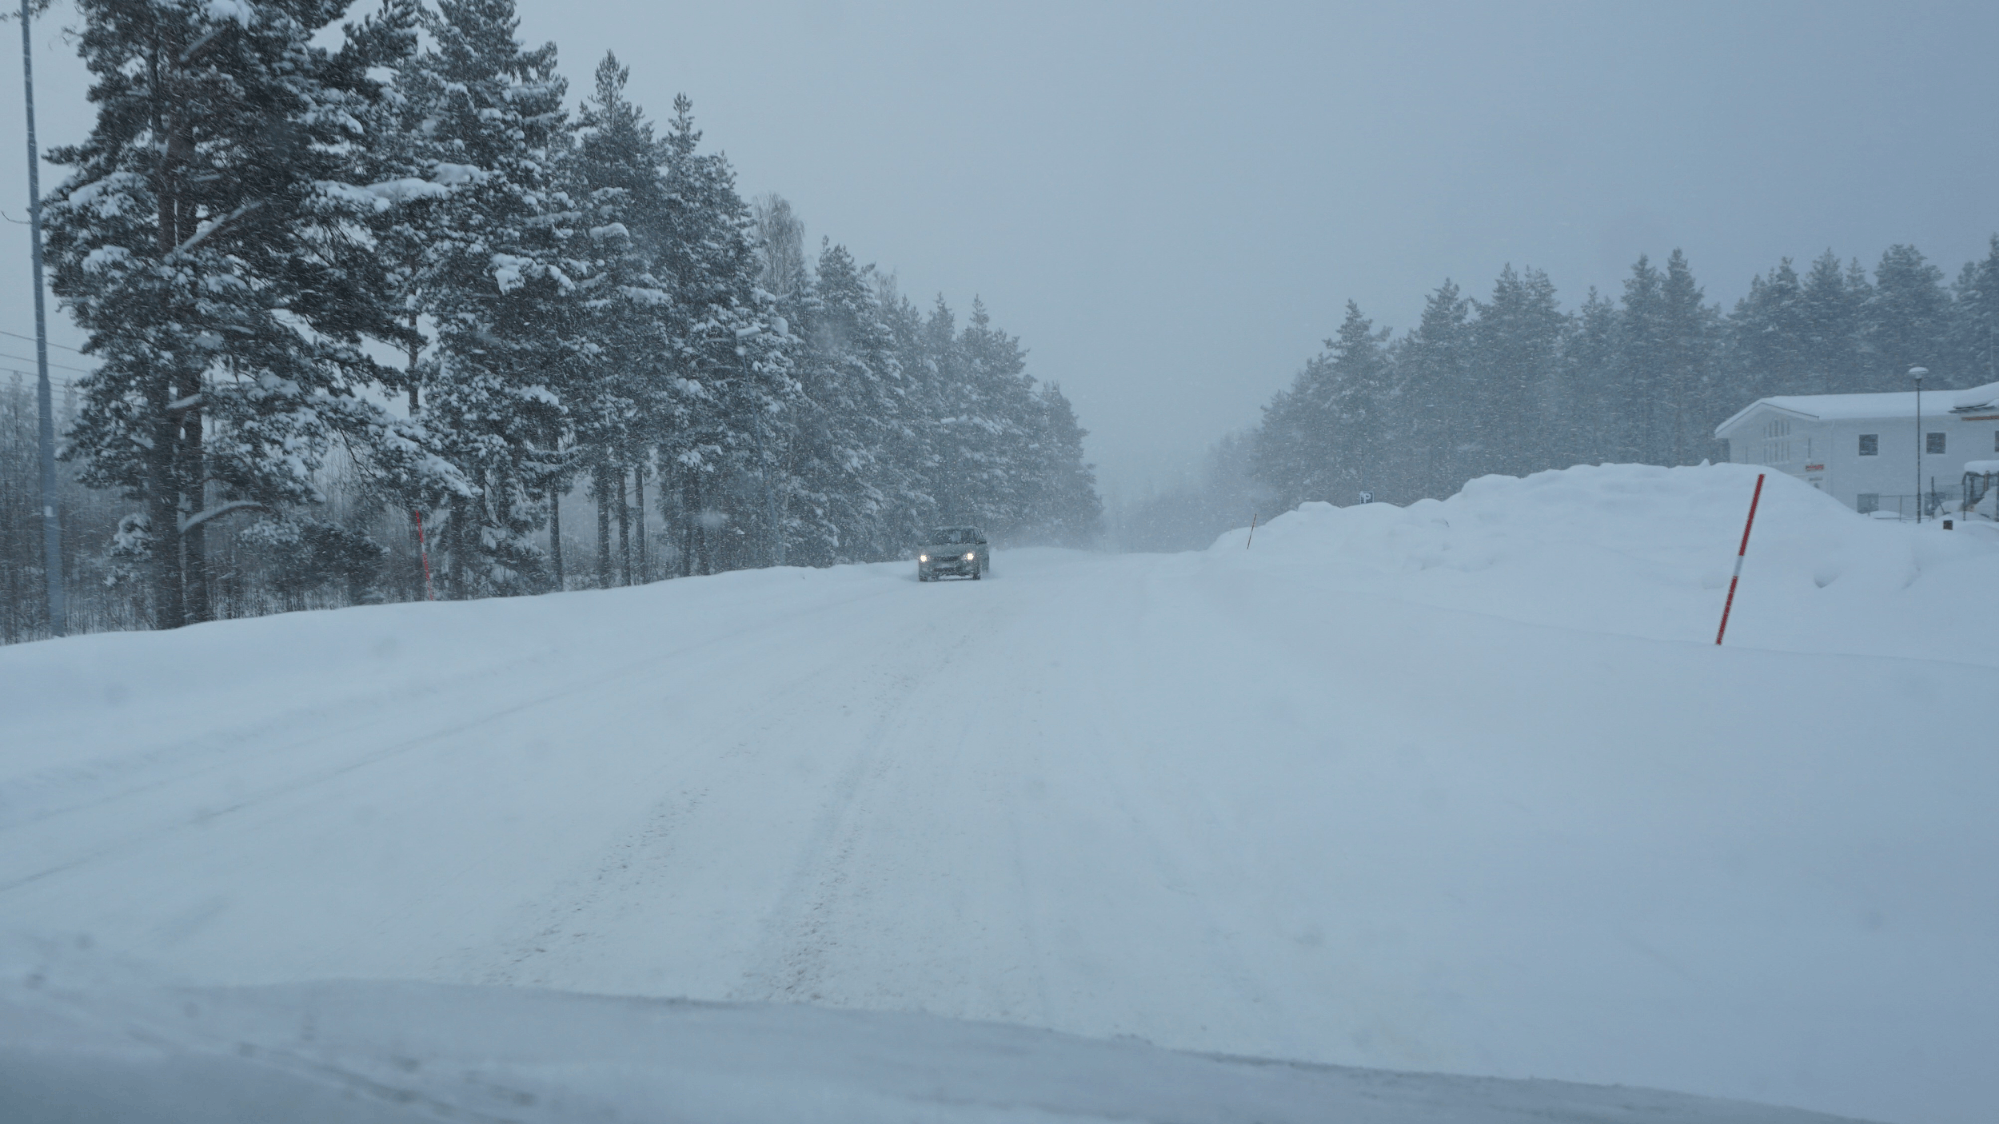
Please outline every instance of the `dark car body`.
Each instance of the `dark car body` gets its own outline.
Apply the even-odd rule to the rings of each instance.
[[[989,550],[985,534],[982,529],[970,526],[951,526],[933,529],[923,547],[918,550],[918,579],[925,582],[946,576],[967,577],[979,580],[990,568]]]

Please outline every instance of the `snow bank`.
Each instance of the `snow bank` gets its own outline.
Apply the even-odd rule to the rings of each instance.
[[[1448,500],[1346,507],[1310,502],[1258,529],[1249,553],[1242,530],[1222,536],[1209,553],[1241,570],[1301,567],[1330,584],[1543,625],[1668,640],[1713,641],[1759,469],[1728,464],[1677,468],[1630,465],[1584,466],[1521,477],[1483,476]],[[1859,653],[1999,664],[1999,528],[1974,523],[1946,533],[1939,523],[1891,523],[1866,519],[1792,476],[1768,473],[1726,641],[1733,645],[1807,652]]]

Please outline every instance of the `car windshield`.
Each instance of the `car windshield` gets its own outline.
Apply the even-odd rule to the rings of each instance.
[[[977,536],[976,529],[959,527],[934,529],[930,534],[930,545],[952,545],[976,542]]]

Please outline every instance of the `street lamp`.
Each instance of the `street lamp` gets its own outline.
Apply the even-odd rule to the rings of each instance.
[[[1926,368],[1918,366],[1910,369],[1909,374],[1916,384],[1916,447],[1917,523],[1921,522],[1923,513],[1924,499],[1922,492],[1922,476],[1923,434],[1921,418],[1921,397],[1922,381],[1929,372]]]

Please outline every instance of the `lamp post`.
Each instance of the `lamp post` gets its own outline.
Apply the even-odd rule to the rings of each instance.
[[[1929,372],[1926,368],[1918,366],[1910,369],[1909,374],[1916,384],[1916,451],[1917,521],[1920,525],[1923,516],[1924,498],[1922,491],[1922,463],[1924,436],[1922,428],[1921,399],[1922,381]]]

